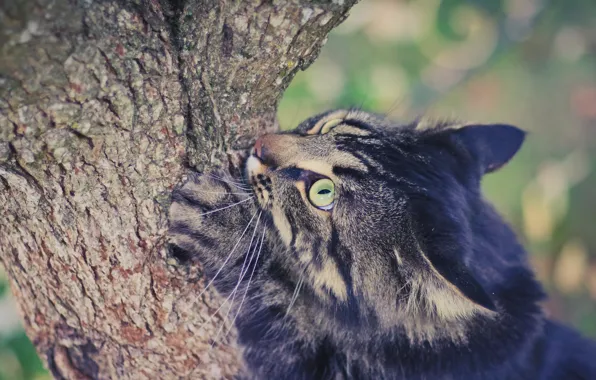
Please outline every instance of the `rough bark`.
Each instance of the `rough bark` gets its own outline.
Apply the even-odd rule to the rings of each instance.
[[[230,378],[241,365],[233,337],[211,349],[209,339],[220,325],[222,316],[207,320],[222,302],[216,293],[208,292],[196,299],[204,285],[200,268],[180,265],[167,251],[167,207],[171,189],[180,181],[189,166],[201,170],[209,166],[236,163],[235,152],[244,149],[265,129],[276,129],[275,107],[293,75],[313,62],[329,31],[344,19],[355,0],[312,1],[300,0],[275,1],[93,0],[8,0],[0,3],[0,259],[10,277],[27,332],[55,378]]]

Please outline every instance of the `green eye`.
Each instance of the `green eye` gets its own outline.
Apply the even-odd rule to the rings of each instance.
[[[311,203],[316,207],[323,210],[330,210],[333,206],[335,194],[334,183],[329,179],[321,179],[312,184],[309,190],[308,196]]]
[[[322,127],[320,131],[320,134],[325,134],[327,133],[333,128],[339,124],[344,120],[342,119],[333,119],[331,120],[326,122]]]

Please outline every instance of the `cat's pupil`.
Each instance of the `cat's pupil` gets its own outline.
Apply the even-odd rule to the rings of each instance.
[[[321,190],[317,193],[321,195],[328,194],[331,192],[329,189],[325,189]]]

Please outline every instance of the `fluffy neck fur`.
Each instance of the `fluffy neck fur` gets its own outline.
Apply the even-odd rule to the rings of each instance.
[[[455,377],[488,372],[503,374],[517,369],[519,359],[532,353],[543,327],[543,313],[538,303],[543,297],[543,292],[525,263],[523,249],[517,242],[513,233],[500,219],[491,206],[480,200],[474,208],[469,222],[475,232],[468,248],[472,253],[469,264],[486,285],[498,308],[497,314],[480,311],[458,315],[455,311],[447,318],[434,307],[456,307],[462,304],[433,305],[422,295],[416,298],[413,286],[409,289],[410,299],[397,301],[397,313],[394,305],[381,296],[377,305],[370,305],[370,301],[352,293],[347,303],[330,298],[323,300],[307,285],[303,285],[300,297],[291,308],[291,320],[286,320],[286,329],[290,328],[302,336],[309,336],[310,342],[324,342],[346,368],[369,368],[360,374],[366,378],[375,374],[393,378],[391,374],[401,373],[407,378],[416,378],[422,375],[433,376],[448,373]],[[385,313],[391,316],[392,325],[380,319]],[[282,248],[283,260],[287,262],[287,252]],[[376,310],[365,310],[362,305],[369,305]],[[301,273],[292,273],[293,279],[298,279]],[[427,288],[428,283],[417,285]],[[272,247],[274,257],[277,249]]]

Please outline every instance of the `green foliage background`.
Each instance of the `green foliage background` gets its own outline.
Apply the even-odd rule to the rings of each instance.
[[[551,316],[578,328],[586,335],[596,337],[596,4],[593,0],[412,0],[361,0],[345,23],[332,33],[318,60],[307,70],[296,77],[280,105],[279,115],[282,128],[288,129],[312,114],[334,107],[355,106],[385,114],[396,120],[409,120],[422,114],[437,118],[454,118],[482,123],[499,122],[515,124],[530,132],[524,148],[506,168],[485,178],[484,187],[487,195],[514,226],[531,253],[532,263],[551,296],[546,306]],[[47,378],[33,347],[18,324],[5,322],[16,318],[5,279],[0,276],[0,360],[0,380]]]

